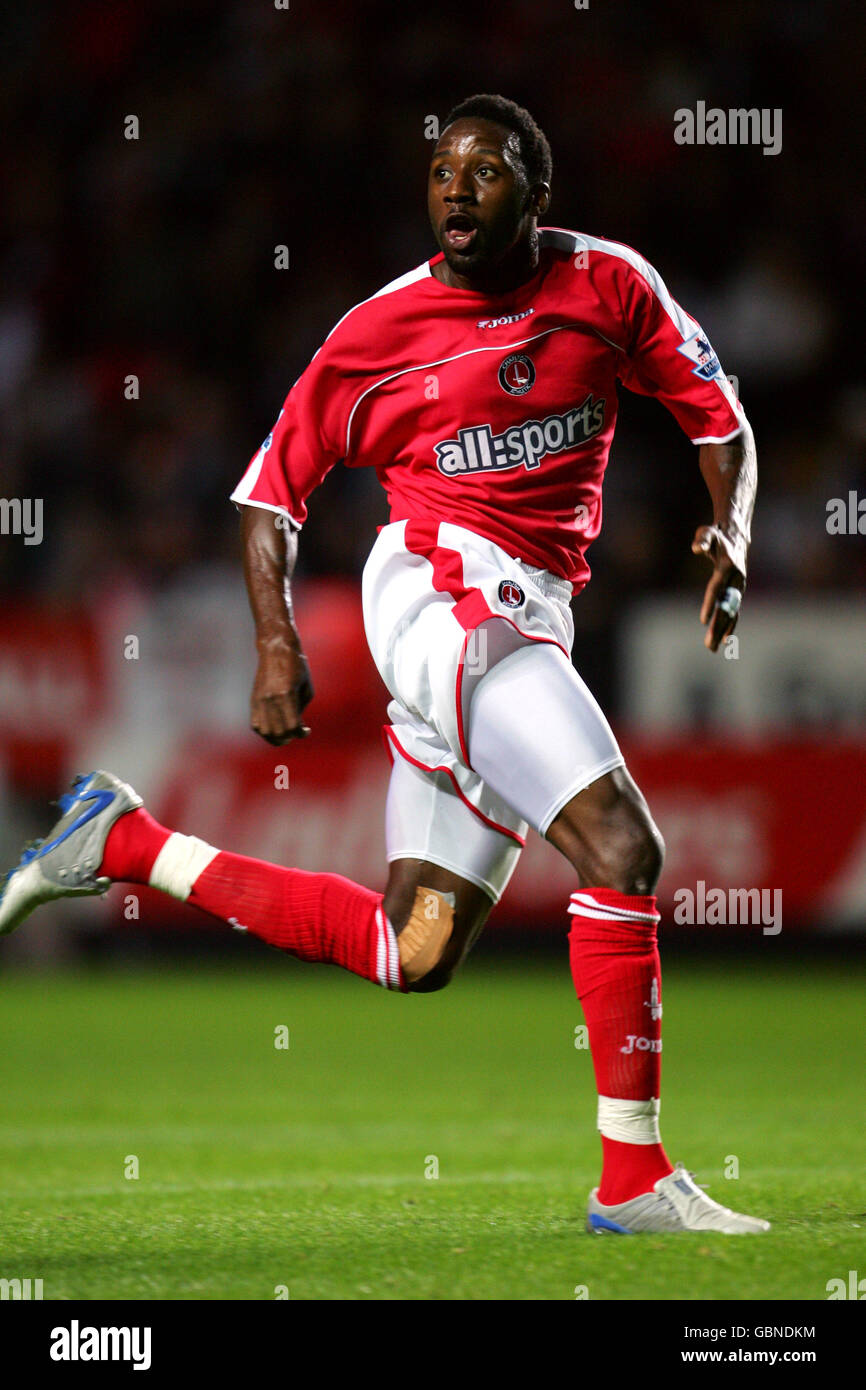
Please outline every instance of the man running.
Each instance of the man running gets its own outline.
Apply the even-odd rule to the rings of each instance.
[[[104,892],[115,879],[152,885],[303,959],[335,963],[387,988],[420,993],[442,989],[466,956],[511,877],[530,825],[574,867],[569,962],[587,1024],[597,1083],[603,1167],[600,1185],[590,1194],[586,1226],[594,1234],[691,1230],[752,1233],[769,1225],[713,1203],[662,1147],[659,1122],[662,1005],[655,890],[663,858],[662,840],[598,704],[570,662],[574,632],[569,601],[589,580],[586,550],[601,528],[601,487],[616,422],[617,383],[662,400],[696,446],[713,507],[713,524],[698,528],[692,547],[713,565],[700,613],[712,652],[735,627],[744,586],[757,472],[751,429],[704,332],[673,300],[656,271],[629,246],[537,224],[549,208],[552,165],[548,142],[528,113],[503,97],[478,95],[447,116],[429,171],[428,209],[440,253],[347,312],[293,387],[275,424],[232,495],[241,510],[245,577],[256,628],[258,663],[251,700],[251,728],[275,746],[309,734],[302,717],[313,691],[288,592],[308,497],[334,464],[375,467],[392,509],[364,568],[363,603],[368,645],[392,698],[386,735],[392,766],[386,813],[388,880],[384,896],[335,875],[285,868],[225,852],[157,824],[128,785],[104,771],[76,780],[58,823],[7,876],[0,898],[0,931],[10,931],[39,903],[62,895]]]

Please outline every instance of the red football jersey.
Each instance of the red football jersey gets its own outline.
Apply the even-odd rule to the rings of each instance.
[[[495,297],[445,286],[431,273],[441,254],[386,286],[341,319],[287,397],[279,418],[232,495],[232,501],[282,512],[299,527],[306,518],[306,499],[334,464],[375,467],[388,496],[391,520],[430,518],[458,524],[495,542],[511,555],[571,581],[576,593],[590,577],[585,551],[600,531],[602,482],[617,417],[616,380],[637,393],[659,397],[694,443],[725,442],[740,432],[746,417],[701,327],[674,302],[657,272],[637,252],[621,244],[559,229],[541,229],[539,269],[533,278],[509,294]]]

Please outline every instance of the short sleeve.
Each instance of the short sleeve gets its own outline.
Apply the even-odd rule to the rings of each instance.
[[[654,396],[666,406],[688,437],[696,444],[727,441],[735,437],[746,424],[745,414],[702,327],[673,300],[660,276],[651,265],[635,254],[633,263],[626,264],[620,290],[625,321],[626,354],[618,375],[626,387],[639,394]]]

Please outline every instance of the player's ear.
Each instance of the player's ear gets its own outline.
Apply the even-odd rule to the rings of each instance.
[[[550,206],[551,198],[551,192],[550,185],[545,182],[541,182],[533,186],[531,192],[531,196],[534,215],[539,216],[545,216]]]

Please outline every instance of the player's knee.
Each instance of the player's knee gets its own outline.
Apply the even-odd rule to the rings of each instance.
[[[664,843],[643,796],[625,768],[619,767],[599,778],[568,802],[547,828],[547,838],[566,856],[584,885],[610,888],[628,895],[648,895],[654,892],[663,867]]]
[[[567,822],[565,837],[557,841],[585,884],[608,887],[629,895],[653,894],[661,873],[664,859],[664,842],[642,799],[614,792],[610,800],[600,809],[596,808],[588,815],[575,809],[572,819]]]
[[[619,819],[614,829],[597,848],[598,874],[596,881],[630,895],[643,895],[653,893],[660,877],[664,860],[664,842],[658,829],[649,815],[631,809]]]
[[[407,904],[403,894],[392,904],[386,894],[384,906],[396,934],[402,974],[411,992],[432,992],[442,988],[451,980],[456,963],[451,945],[453,940],[455,900],[453,895],[418,885],[415,889],[411,903]]]
[[[648,818],[634,852],[633,859],[630,867],[631,886],[627,891],[640,894],[649,894],[654,892],[663,869],[665,849],[663,838],[654,822]]]

